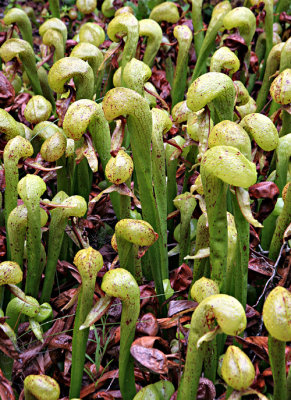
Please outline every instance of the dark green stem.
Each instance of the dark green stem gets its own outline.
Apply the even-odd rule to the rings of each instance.
[[[61,19],[60,18],[60,7],[59,0],[49,0],[49,6],[52,16],[52,17]]]
[[[274,387],[273,400],[287,400],[287,389],[286,372],[285,351],[286,343],[276,339],[269,334],[268,343],[269,356],[273,377],[274,383]]]

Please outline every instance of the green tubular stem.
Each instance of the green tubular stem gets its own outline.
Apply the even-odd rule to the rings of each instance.
[[[11,260],[17,263],[22,269],[23,262],[24,248],[25,238],[27,227],[27,211],[26,206],[23,204],[16,207],[9,215],[7,223],[8,235],[10,239],[10,246]],[[48,217],[44,209],[41,209],[41,226],[44,226],[46,224]]]
[[[224,287],[226,293],[232,296],[236,297],[235,294],[236,275],[240,276],[240,272],[237,265],[237,259],[240,255],[238,248],[238,235],[234,216],[228,212],[227,214],[228,230],[228,246],[227,263],[226,278]]]
[[[228,0],[223,2],[219,3],[214,7],[211,19],[204,39],[202,44],[196,64],[192,75],[191,84],[195,79],[199,77],[204,67],[207,58],[212,48],[215,41],[216,36],[223,23],[223,19],[226,14],[231,10],[231,6]]]
[[[138,41],[139,35],[139,28],[138,21],[135,16],[129,13],[122,13],[111,20],[108,25],[107,32],[108,36],[111,40],[115,42],[119,42],[120,38],[116,36],[122,33],[126,32],[126,41],[122,55],[122,60],[121,65],[122,71],[121,76],[122,76],[121,80],[123,84],[123,73],[125,65],[133,58],[135,57],[136,49]]]
[[[166,151],[166,160],[167,182],[167,194],[166,198],[167,204],[167,214],[171,214],[170,213],[175,210],[173,201],[177,194],[177,187],[176,174],[178,163],[178,158],[170,159],[176,150],[174,146],[167,143],[165,153]],[[174,229],[174,225],[173,220],[170,219],[167,224],[170,238],[172,237]],[[175,141],[181,148],[185,142],[184,138],[178,135],[179,136],[174,137]]]
[[[266,36],[265,31],[258,36],[257,42],[256,40],[255,50],[256,56],[257,54],[259,68],[257,72],[253,74],[250,75],[250,77],[248,85],[248,92],[251,94],[253,90],[255,83],[257,79],[263,79],[264,72],[263,67],[261,64],[262,60],[263,60],[266,48]],[[280,39],[278,43],[281,42],[281,40]]]
[[[54,47],[54,55],[53,57],[54,63],[61,59],[62,58],[64,58],[64,52],[63,37],[60,31],[59,31],[52,29],[48,29],[44,34],[42,40],[43,38],[43,42],[46,46],[53,47]]]
[[[64,155],[56,161],[56,166],[60,166],[63,168],[58,169],[57,172],[57,190],[58,192],[63,191],[69,195],[69,197],[72,193],[73,189],[72,185],[74,177],[75,166],[75,162],[70,158],[72,157],[66,158]]]
[[[42,91],[37,73],[36,65],[35,60],[35,55],[29,43],[24,40],[18,39],[10,39],[5,42],[0,49],[0,56],[3,60],[6,63],[13,59],[13,58],[18,56],[22,63],[26,72],[35,95],[43,95]]]
[[[150,68],[145,63],[134,58],[133,58],[125,65],[123,73],[123,79],[125,86],[130,89],[134,90],[142,96],[144,96],[144,86],[146,82],[150,78],[152,73]]]
[[[122,268],[108,271],[104,276],[101,287],[104,292],[109,295],[120,298],[122,302],[121,329],[120,342],[119,367],[119,381],[121,393],[124,400],[130,400],[134,397],[136,393],[134,373],[134,366],[133,359],[130,354],[130,348],[135,336],[135,329],[140,310],[140,294],[139,287],[130,273]]]
[[[288,400],[291,396],[291,369],[289,366],[289,370],[287,378],[287,398]]]
[[[131,200],[129,196],[120,195],[119,212],[119,218],[121,219],[126,218],[130,218],[131,204]],[[129,189],[131,181],[129,179],[126,183],[126,185]]]
[[[24,383],[24,394],[25,400],[58,400],[60,395],[60,388],[57,382],[52,378],[48,376],[44,375],[30,375],[25,378]]]
[[[262,85],[258,94],[257,101],[256,100],[257,106],[257,111],[260,112],[263,108],[265,104],[270,88],[272,81],[272,77],[276,72],[279,68],[280,62],[281,52],[284,46],[284,43],[279,43],[273,47],[270,52],[267,59],[266,63],[266,67],[263,80]]]
[[[240,34],[244,39],[247,46],[249,47],[254,34],[256,29],[256,19],[254,14],[249,8],[245,7],[236,7],[227,13],[223,19],[223,24],[226,29],[230,30],[234,28],[237,28]]]
[[[187,161],[191,164],[189,165],[193,165],[197,162],[196,161],[198,154],[198,147],[195,145],[191,146],[190,147],[189,152],[187,156]],[[187,189],[190,176],[194,173],[193,172],[192,167],[188,167],[186,166],[185,174],[183,183],[183,187],[182,192],[185,192]]]
[[[139,22],[139,36],[146,36],[147,40],[147,44],[143,58],[143,62],[152,68],[155,60],[155,57],[160,47],[162,39],[162,30],[157,22],[151,19],[144,19]]]
[[[210,249],[211,279],[215,281],[220,285],[220,289],[223,287],[227,264],[228,241],[227,238],[227,217],[226,213],[227,203],[226,199],[227,187],[226,183],[241,187],[248,187],[256,182],[256,172],[255,165],[246,159],[235,147],[227,146],[216,146],[206,151],[202,159],[201,168],[201,175],[206,204],[209,225]]]
[[[189,27],[185,25],[179,25],[174,28],[173,33],[178,42],[179,49],[177,59],[174,79],[171,93],[172,101],[172,107],[184,99],[184,94],[187,82],[187,74],[188,60],[189,50],[191,45],[192,39],[192,33]]]
[[[88,62],[92,69],[94,77],[94,93],[97,93],[97,91],[100,91],[100,86],[102,82],[98,79],[99,75],[102,75],[102,71],[98,71],[98,69],[102,63],[104,58],[102,52],[95,46],[93,44],[81,42],[73,48],[71,52],[70,57],[76,57]]]
[[[109,125],[104,115],[102,105],[90,100],[83,99],[75,102],[70,105],[64,118],[63,127],[65,133],[67,137],[72,139],[75,141],[79,141],[87,130],[90,132],[95,150],[97,151],[100,158],[103,170],[105,171],[107,164],[111,157],[110,153],[111,147],[111,138]],[[117,215],[119,218],[119,197],[116,193],[112,193],[110,197],[112,204]]]
[[[235,89],[231,78],[224,74],[217,72],[209,72],[196,79],[191,85],[187,94],[187,104],[188,108],[195,112],[199,111],[208,104],[211,103],[216,111],[216,119],[215,123],[225,120],[229,120],[232,121],[233,117],[234,104],[235,100]]]
[[[276,339],[269,334],[268,341],[268,346],[270,363],[274,382],[274,386],[273,399],[276,400],[288,400],[287,395],[287,388],[285,360],[285,351],[286,343]]]
[[[91,170],[89,167],[86,158],[82,159],[80,163],[76,165],[75,169],[73,185],[73,193],[76,193],[84,198],[87,203],[88,203],[93,179],[93,175]],[[78,141],[76,144],[76,148],[78,148]]]
[[[153,107],[152,112],[153,127],[152,132],[152,173],[155,190],[155,195],[157,206],[159,211],[161,227],[161,235],[164,248],[164,254],[162,262],[162,278],[163,280],[168,278],[167,230],[167,190],[165,164],[165,153],[163,141],[163,135],[172,127],[172,123],[167,112]]]
[[[278,146],[276,150],[276,157],[277,155],[276,164],[276,175],[275,182],[279,189],[281,195],[283,189],[287,182],[287,175],[289,166],[289,162],[291,154],[291,133],[287,134],[287,135],[280,138]]]
[[[165,61],[165,66],[166,78],[172,88],[174,76],[174,69],[172,60],[170,56],[168,56]]]
[[[47,257],[47,261],[45,275],[41,298],[41,302],[49,302],[53,286],[55,273],[58,259],[60,253],[64,235],[64,233],[67,223],[69,217],[82,217],[86,213],[87,207],[85,200],[80,196],[73,196],[65,199],[61,203],[65,208],[58,208],[52,211],[52,216],[50,224]]]
[[[204,37],[203,27],[202,12],[202,0],[188,0],[189,4],[190,2],[192,6],[192,21],[194,32],[194,46],[197,59],[198,58],[203,43]]]
[[[18,174],[18,163],[21,158],[27,159],[25,158],[32,156],[33,152],[33,148],[28,140],[20,136],[16,136],[16,137],[8,141],[4,149],[3,157],[6,182],[5,197],[5,202],[6,222],[10,213],[17,205],[17,197],[18,199],[17,186],[19,177]]]
[[[60,18],[60,7],[59,0],[49,0],[49,6],[51,13],[54,18]]]
[[[75,82],[76,86],[76,100],[85,99],[92,99],[94,92],[94,78],[92,69],[88,63],[84,61],[79,58],[73,57],[65,57],[54,63],[49,72],[48,77],[48,81],[50,86],[56,93],[61,94],[67,91],[65,87],[66,82],[73,78]]]
[[[9,239],[10,249],[10,254],[11,260],[18,263],[22,269],[23,261],[24,245],[27,226],[27,211],[26,206],[22,205],[15,208],[10,214],[8,218],[7,225],[7,230]]]
[[[198,342],[204,335],[208,334],[215,329],[214,321],[216,320],[217,324],[222,332],[229,335],[235,335],[240,333],[246,328],[246,318],[245,313],[240,303],[233,297],[225,295],[217,294],[208,297],[201,302],[195,310],[192,316],[188,342],[186,361],[183,377],[178,389],[177,400],[191,400],[196,398],[197,391],[199,382],[206,345],[204,340],[197,349]]]
[[[214,338],[211,342],[207,343],[205,349],[203,366],[204,370],[204,376],[215,384],[217,369],[218,364],[217,343],[217,338]]]
[[[264,250],[269,249],[273,234],[274,234],[276,223],[276,221],[278,217],[282,211],[284,206],[284,202],[282,198],[278,198],[274,209],[270,215],[265,219],[263,223],[264,227],[261,233],[261,245]]]
[[[110,121],[124,114],[128,115],[127,120],[127,124],[130,135],[131,146],[133,154],[133,158],[138,184],[143,216],[144,220],[147,221],[160,236],[160,217],[158,212],[153,194],[152,181],[151,156],[150,152],[152,131],[152,116],[146,100],[137,93],[132,90],[125,88],[116,88],[108,91],[103,101],[103,109],[106,119]],[[164,250],[161,238],[149,249],[152,272],[155,282],[158,295],[162,295],[158,298],[163,302],[164,293],[162,281],[162,262]]]
[[[119,250],[118,253],[120,266],[128,271],[132,274],[132,276],[136,278],[136,263],[135,263],[137,256],[138,250],[138,246],[131,243],[125,239],[117,235],[118,237],[117,241]]]
[[[246,308],[247,294],[248,274],[249,252],[250,231],[250,226],[242,214],[236,198],[233,194],[232,197],[232,204],[234,212],[235,223],[237,232],[237,264],[235,269],[236,273],[235,272],[236,277],[234,281],[235,282],[234,286],[235,296],[241,303],[244,309]]]
[[[289,113],[287,111],[283,110],[282,121],[282,126],[280,131],[279,136],[282,137],[289,133],[290,131],[291,121],[291,117]]]
[[[199,218],[197,224],[195,248],[196,253],[201,249],[209,247],[209,227],[207,222],[207,218],[206,214],[202,214]],[[209,263],[209,257],[205,258],[199,259],[194,260],[193,274],[193,278],[192,285],[199,279],[206,276],[205,271],[206,269],[204,264]]]
[[[227,258],[226,256],[228,251],[227,238],[227,220],[226,213],[227,209],[226,204],[226,199],[227,185],[219,179],[212,175],[205,174],[204,168],[201,168],[202,181],[204,190],[209,224],[210,250],[211,279],[219,283],[221,290],[223,284],[227,266]]]
[[[77,267],[82,279],[81,290],[78,297],[78,303],[75,320],[73,333],[72,352],[72,359],[71,380],[69,397],[72,398],[80,396],[80,392],[81,388],[86,349],[89,332],[89,328],[81,330],[79,328],[84,322],[88,314],[92,307],[95,285],[96,278],[99,271],[103,265],[103,260],[102,255],[91,247],[81,250],[77,253],[74,259],[74,263]]]
[[[273,9],[274,7],[273,0],[266,0],[264,3],[265,16],[264,27],[266,35],[266,49],[264,59],[267,60],[269,54],[273,46]]]
[[[38,68],[37,73],[40,83],[41,88],[43,93],[43,95],[51,104],[53,108],[53,113],[55,113],[56,109],[55,105],[55,101],[52,90],[50,88],[48,82],[48,78],[46,70],[42,66]]]
[[[40,200],[40,196],[46,191],[46,185],[40,177],[28,174],[19,181],[17,189],[19,194],[23,201],[27,209],[28,230],[27,233],[27,257],[28,261],[27,268],[27,276],[30,278],[26,280],[25,292],[37,298],[41,275],[41,271],[39,271],[39,267],[41,255],[41,227],[40,208],[39,204]]]
[[[196,201],[193,195],[188,192],[186,192],[180,195],[179,195],[174,199],[174,203],[175,207],[179,209],[181,218],[179,247],[180,245],[179,266],[184,262],[184,257],[190,254],[190,223],[193,212],[196,206]]]
[[[269,253],[269,258],[275,261],[277,258],[279,254],[283,239],[283,235],[285,230],[290,222],[291,218],[291,184],[289,184],[288,187],[284,203],[284,206],[282,211],[280,215],[277,220],[276,226],[272,239],[270,246]]]
[[[22,8],[29,18],[32,23],[38,28],[39,27],[39,23],[37,22],[35,14],[33,8],[29,6],[24,6],[26,5],[22,6]]]
[[[128,270],[136,279],[136,269],[140,268],[136,263],[138,259],[138,253],[139,247],[148,247],[153,245],[157,239],[157,235],[154,231],[151,225],[146,222],[142,220],[128,219],[122,219],[116,224],[115,229],[120,265],[122,268]]]
[[[17,8],[13,8],[8,11],[3,20],[6,25],[16,24],[18,27],[21,33],[23,40],[27,41],[33,49],[33,47],[32,26],[29,18],[25,12],[21,9]]]

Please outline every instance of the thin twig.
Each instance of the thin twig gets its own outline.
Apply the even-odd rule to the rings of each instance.
[[[265,296],[266,292],[273,281],[275,277],[277,272],[277,268],[279,264],[283,251],[287,245],[287,242],[285,242],[281,247],[278,257],[274,265],[272,274],[271,276],[266,283],[262,293],[259,297],[255,305],[251,306],[254,308],[260,303],[261,299]]]

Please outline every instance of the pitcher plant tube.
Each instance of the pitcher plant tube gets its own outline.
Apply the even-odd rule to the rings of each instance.
[[[264,323],[269,333],[268,345],[269,357],[273,375],[274,383],[274,392],[273,394],[274,400],[288,400],[285,361],[285,352],[286,342],[291,340],[291,329],[290,325],[291,305],[291,295],[288,290],[280,286],[278,286],[270,292],[264,304],[263,311],[263,317]]]
[[[191,400],[196,397],[203,361],[205,348],[205,340],[209,341],[213,339],[218,332],[222,332],[228,335],[236,335],[242,332],[246,327],[246,316],[242,305],[234,298],[230,296],[221,294],[217,294],[205,298],[198,306],[195,310],[192,316],[188,342],[188,347],[185,366],[182,380],[179,386],[178,391],[177,399]]]
[[[49,234],[47,256],[47,262],[45,272],[45,277],[41,297],[41,302],[46,302],[50,300],[58,258],[60,254],[62,244],[65,230],[69,217],[82,217],[86,213],[87,205],[83,197],[75,195],[64,199],[59,205],[64,206],[52,210]]]
[[[71,373],[70,398],[79,396],[81,388],[86,349],[89,332],[89,328],[80,330],[79,328],[85,320],[87,315],[92,307],[96,278],[99,271],[103,265],[103,260],[102,255],[91,247],[81,250],[75,255],[74,262],[78,269],[82,280],[81,289],[78,298],[78,304],[76,314],[73,334],[72,351],[72,366]]]
[[[28,223],[27,240],[27,255],[28,259],[27,270],[27,275],[30,277],[26,281],[25,293],[37,297],[41,275],[39,268],[41,253],[41,229],[40,206],[40,198],[46,190],[46,185],[42,178],[35,175],[28,174],[18,182],[17,190],[27,209],[27,219]]]
[[[122,396],[125,400],[131,400],[136,394],[133,359],[130,353],[130,348],[134,338],[136,324],[140,310],[140,293],[138,285],[132,275],[126,270],[122,268],[108,271],[103,278],[101,288],[107,295],[120,298],[122,302],[121,327],[120,338],[119,371],[119,383]]]
[[[151,225],[145,221],[132,219],[123,219],[118,222],[115,227],[115,231],[120,264],[121,268],[128,270],[141,285],[142,283],[142,273],[139,258],[142,256],[138,254],[140,248],[145,248],[141,253],[143,254],[148,247],[153,245],[159,237],[153,229]]]
[[[133,90],[126,88],[116,88],[109,91],[106,95],[102,103],[103,109],[106,119],[110,121],[124,114],[128,115],[127,120],[127,124],[129,132],[134,164],[136,173],[143,215],[143,219],[150,224],[160,237],[160,219],[153,194],[152,181],[151,156],[150,151],[152,131],[152,116],[147,101],[141,96]],[[155,282],[158,295],[163,293],[162,276],[161,272],[162,266],[162,261],[164,250],[162,240],[158,240],[149,250],[152,272]],[[160,296],[161,302],[164,296]]]

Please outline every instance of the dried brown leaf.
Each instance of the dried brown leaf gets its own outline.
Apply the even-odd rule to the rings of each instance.
[[[174,301],[170,301],[169,304],[168,317],[172,317],[174,315],[178,314],[187,310],[192,311],[197,307],[198,303],[190,300],[172,300]]]
[[[160,337],[154,336],[145,336],[135,340],[132,345],[136,345],[148,348],[152,348],[156,345],[160,345],[159,346],[164,348],[166,352],[169,352],[170,350],[168,342]]]
[[[15,95],[15,91],[14,88],[8,79],[3,73],[4,72],[0,72],[0,108],[4,108],[10,105],[14,102]]]
[[[180,291],[187,290],[190,286],[193,278],[193,274],[190,268],[187,264],[183,263],[180,267],[176,269],[170,274],[170,278],[171,286],[174,290],[175,291]]]
[[[137,332],[143,334],[145,334],[151,336],[156,336],[158,332],[159,326],[158,328],[158,323],[156,318],[152,313],[148,313],[144,315],[143,315],[139,322],[137,323],[136,328]]]
[[[153,373],[160,374],[168,374],[168,361],[165,354],[161,351],[157,349],[151,348],[147,348],[143,346],[136,345],[132,345],[130,351],[133,358],[137,361],[139,365]]]
[[[247,348],[253,351],[258,356],[262,359],[268,362],[268,337],[258,336],[252,336],[245,338],[239,337],[241,336],[237,336],[235,337],[237,342],[243,345],[243,348]]]

